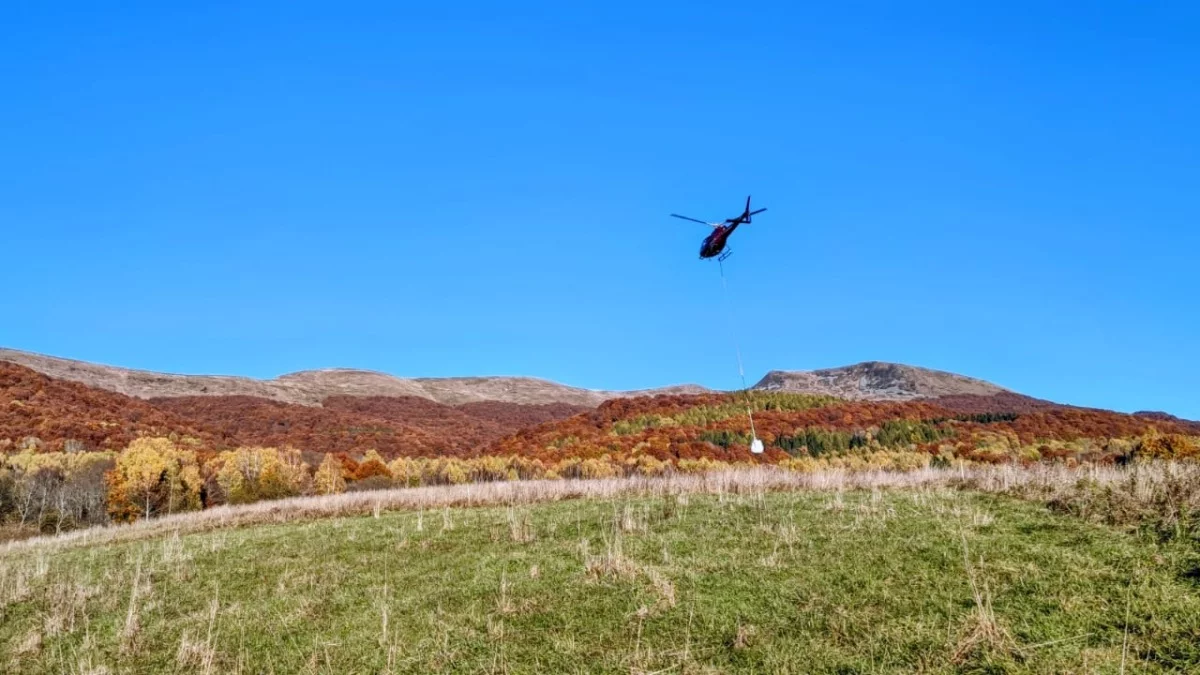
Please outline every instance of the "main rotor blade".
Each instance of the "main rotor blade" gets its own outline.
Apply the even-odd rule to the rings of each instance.
[[[752,215],[757,214],[763,212],[767,210],[766,208],[762,208],[751,212],[747,215]]]
[[[712,225],[712,223],[694,218],[677,214],[671,213],[670,216],[690,221],[708,225]]]

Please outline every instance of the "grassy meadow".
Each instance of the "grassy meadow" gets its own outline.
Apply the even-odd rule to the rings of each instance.
[[[849,673],[1168,673],[1200,670],[1200,588],[1195,577],[1194,547],[1052,511],[1041,502],[930,483],[899,488],[638,492],[550,502],[466,507],[438,506],[244,526],[163,528],[132,539],[13,547],[0,554],[0,671],[16,673],[547,673],[706,673],[733,672]]]

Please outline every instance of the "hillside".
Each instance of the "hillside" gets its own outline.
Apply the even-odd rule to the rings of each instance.
[[[987,396],[1006,393],[1006,389],[984,381],[946,372],[894,363],[865,362],[845,367],[807,371],[771,371],[752,388],[763,391],[779,391],[826,395],[853,400],[908,400],[956,395]]]
[[[175,433],[212,441],[214,437],[210,430],[183,416],[162,409],[142,400],[68,381],[55,379],[11,363],[0,362],[0,451],[22,447],[26,438],[36,438],[40,451],[79,450],[119,450],[140,435],[168,434]]]
[[[1151,533],[1149,517],[1136,534],[1050,512],[1039,503],[947,488],[960,474],[927,472],[915,480],[889,473],[858,484],[843,475],[785,479],[768,491],[759,473],[690,480],[547,482],[504,490],[493,486],[394,491],[233,508],[210,518],[197,514],[166,518],[144,538],[120,528],[0,551],[0,671],[16,673],[395,673],[761,673],[765,672],[846,673],[1182,673],[1200,668],[1200,593],[1185,571],[1196,562],[1186,543],[1161,541]],[[1142,471],[1138,492],[1162,493],[1160,471]],[[1040,482],[1037,473],[1007,472],[1005,483]],[[1125,496],[1121,476],[1099,476]],[[484,496],[470,508],[454,508],[473,494]],[[339,504],[358,516],[337,518]],[[577,490],[593,496],[566,500]],[[1110,512],[1092,507],[1094,520]]]
[[[1200,424],[1157,413],[1125,414],[1067,406],[1024,396],[972,378],[903,365],[874,362],[810,372],[771,372],[749,393],[758,408],[756,429],[768,448],[764,456],[751,458],[746,451],[750,429],[739,394],[691,391],[690,387],[669,388],[642,395],[627,391],[598,403],[604,393],[528,378],[402,379],[379,373],[338,369],[295,373],[271,380],[169,375],[112,368],[10,351],[0,352],[6,380],[0,381],[0,442],[11,448],[29,436],[43,440],[43,449],[119,449],[139,434],[193,436],[205,452],[244,446],[296,447],[315,465],[325,453],[361,454],[373,448],[386,457],[508,455],[554,462],[602,457],[629,463],[642,456],[670,462],[686,459],[782,461],[799,456],[836,455],[854,449],[917,451],[926,455],[992,461],[1062,456],[1110,461],[1128,453],[1129,443],[1149,432],[1181,436],[1200,436]],[[2,359],[15,358],[69,378],[57,379]],[[112,391],[105,387],[140,393],[145,399]]]
[[[1062,409],[1082,409],[1077,407],[1060,404],[1009,392],[1004,392],[990,395],[958,394],[940,396],[929,400],[939,406],[961,414],[979,414],[993,412],[1024,413]],[[1176,417],[1175,421],[1183,422]]]
[[[341,396],[325,399],[322,404],[325,409],[351,412],[395,423],[409,424],[433,433],[447,440],[451,447],[463,450],[482,446],[524,428],[567,418],[592,408],[561,403],[535,405],[510,403],[498,401],[483,401],[450,406],[415,397],[382,397]]]
[[[211,432],[217,448],[228,448],[241,446],[295,447],[313,454],[344,452],[362,452],[371,447],[389,456],[410,455],[453,454],[452,449],[435,430],[351,411],[304,406],[248,396],[210,396],[206,397],[177,397],[151,400],[154,406],[189,420]]]
[[[585,414],[525,429],[492,445],[488,453],[536,457],[548,463],[566,458],[649,458],[669,462],[703,459],[742,461],[753,458],[748,452],[751,430],[746,406],[753,407],[755,430],[767,447],[760,461],[862,461],[873,454],[916,451],[912,461],[965,459],[980,462],[1017,462],[1069,458],[1079,461],[1123,461],[1136,447],[1148,454],[1179,456],[1196,454],[1200,423],[1156,418],[1050,404],[1010,394],[896,401],[867,401],[775,391],[741,395],[715,394],[614,399]]]
[[[304,406],[248,396],[201,396],[151,399],[152,406],[178,415],[207,430],[224,447],[259,445],[278,447],[290,445],[312,453],[342,452],[359,454],[368,449],[375,449],[385,457],[410,456],[476,456],[490,443],[529,425],[562,419],[590,408],[556,404],[536,406],[497,402],[466,404],[456,407],[417,397],[374,397],[342,396],[327,398],[320,407]]]
[[[359,453],[371,447],[388,456],[468,455],[477,453],[489,443],[525,427],[567,417],[590,408],[565,404],[526,405],[500,402],[480,402],[451,406],[418,397],[331,397],[321,406],[306,406],[251,396],[195,396],[144,400],[66,380],[52,378],[25,367],[0,360],[0,449],[21,447],[27,438],[36,438],[42,451],[119,450],[141,435],[186,436],[200,440],[202,449],[211,451],[240,446],[294,446],[314,456],[329,452]]]
[[[525,405],[561,404],[592,408],[609,399],[661,395],[710,393],[709,389],[695,385],[674,385],[645,390],[615,391],[590,390],[529,377],[402,378],[379,372],[339,368],[302,371],[264,380],[244,377],[170,374],[113,367],[0,348],[0,360],[21,364],[43,374],[141,398],[163,398],[193,396],[246,396],[308,406],[321,405],[327,398],[349,396],[423,398],[451,406],[492,401]],[[950,396],[987,396],[1011,393],[1006,389],[975,378],[902,364],[866,362],[854,365],[810,371],[771,371],[751,388],[755,390],[829,395],[852,400],[909,400]]]
[[[0,362],[0,531],[0,540],[94,524],[292,496],[472,482],[693,474],[764,462],[803,473],[829,468],[899,470],[966,464],[1121,463],[1140,457],[1182,459],[1200,455],[1200,423],[1055,405],[1012,394],[970,395],[903,401],[868,401],[784,392],[715,393],[614,398],[596,407],[479,402],[450,406],[419,397],[332,396],[316,407],[249,396],[207,396],[140,399],[51,378],[14,364]],[[747,406],[753,407],[756,433],[766,446],[764,454],[751,455]],[[13,453],[32,446],[39,454]],[[143,464],[160,469],[142,473]]]
[[[597,405],[597,393],[526,378],[456,378],[441,380],[405,380],[378,373],[342,370],[312,371],[269,380],[176,376],[130,371],[17,353],[45,369],[145,394],[166,391],[172,394],[144,399],[45,375],[0,359],[7,377],[0,385],[5,406],[0,412],[0,442],[12,446],[30,435],[44,441],[44,448],[118,449],[138,435],[150,433],[196,437],[210,450],[249,445],[298,447],[314,459],[329,451],[359,454],[373,447],[386,457],[496,454],[555,459],[647,454],[662,460],[707,458],[734,461],[744,457],[749,423],[728,393],[634,395],[630,391]],[[902,420],[922,421],[924,432],[912,437],[930,452],[950,447],[960,456],[973,457],[1001,435],[1006,457],[1021,446],[1092,439],[1133,438],[1153,427],[1166,434],[1200,435],[1200,424],[1161,414],[1130,415],[1071,407],[1023,396],[971,378],[900,365],[871,362],[806,373],[771,372],[752,392],[766,407],[757,418],[759,435],[768,443],[767,461],[782,461],[797,438],[813,433],[864,434]],[[897,447],[909,445],[908,437],[888,438]],[[178,395],[199,386],[205,395]],[[560,398],[575,402],[518,403]],[[258,395],[221,393],[246,390]],[[991,419],[998,412],[1013,419]]]
[[[337,368],[302,371],[264,380],[245,377],[171,374],[122,368],[65,359],[9,349],[0,349],[0,360],[22,365],[48,376],[78,382],[93,387],[144,399],[195,396],[246,396],[300,405],[316,406],[329,397],[356,396],[419,397],[450,405],[489,401],[531,405],[564,404],[575,406],[595,406],[610,398],[660,393],[695,393],[705,389],[694,385],[682,385],[653,390],[612,392],[572,387],[537,378],[517,377],[402,378],[379,372]]]

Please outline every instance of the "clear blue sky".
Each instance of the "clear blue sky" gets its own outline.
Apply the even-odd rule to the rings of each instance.
[[[117,365],[175,372],[269,376],[313,367],[360,367],[413,376],[522,373],[593,388],[631,388],[690,382],[731,389],[740,383],[716,265],[696,259],[706,227],[666,217],[673,210],[715,220],[735,214],[748,193],[769,211],[735,234],[727,267],[739,342],[751,382],[770,369],[806,369],[882,359],[962,372],[1048,399],[1125,410],[1158,409],[1200,419],[1200,42],[1200,5],[1193,3],[824,3],[749,2],[445,3],[436,9],[409,3],[20,3],[5,8],[0,28],[0,279],[4,289],[0,345]]]

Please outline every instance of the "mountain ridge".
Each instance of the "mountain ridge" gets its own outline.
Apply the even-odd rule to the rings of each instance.
[[[543,430],[572,428],[581,419],[604,418],[622,410],[678,410],[729,401],[728,392],[670,393],[638,397],[637,392],[623,392],[596,405],[603,392],[582,390],[593,398],[580,405],[579,390],[535,378],[422,378],[420,382],[352,368],[294,373],[269,381],[230,377],[176,376],[126,370],[22,353],[17,356],[55,374],[13,362],[11,352],[0,351],[0,449],[36,447],[44,450],[119,449],[137,435],[174,434],[194,438],[210,448],[249,446],[302,447],[312,461],[321,461],[314,453],[355,452],[374,447],[386,456],[472,456],[509,439],[531,439]],[[844,410],[822,424],[843,421],[845,411],[878,416],[881,410],[987,423],[1022,418],[1028,426],[1038,419],[1090,420],[1097,433],[1123,433],[1149,424],[1200,435],[1200,424],[1153,411],[1129,415],[1060,404],[1017,394],[980,380],[898,364],[867,362],[819,371],[771,371],[757,385],[763,393],[835,394]],[[97,386],[97,382],[157,395],[142,398]],[[535,398],[574,398],[577,402],[529,403]],[[528,455],[545,451],[543,444],[519,448]],[[284,401],[270,395],[300,398],[309,404]],[[635,416],[624,423],[635,426],[646,421]]]
[[[945,371],[903,364],[878,361],[866,361],[846,366],[805,371],[772,370],[767,373],[752,389],[768,391],[790,391],[830,395],[851,400],[910,400],[955,395],[969,395],[988,396],[1004,393],[1014,393],[1007,389],[983,380]]]
[[[595,407],[610,399],[642,396],[713,393],[723,393],[694,383],[633,390],[603,390],[582,388],[531,376],[400,377],[377,370],[337,367],[302,370],[267,379],[230,375],[188,375],[118,367],[0,347],[0,360],[22,365],[50,377],[68,380],[142,399],[159,399],[204,396],[246,396],[305,406],[320,406],[328,397],[417,397],[452,406],[493,401],[526,405],[562,404]],[[875,361],[866,361],[845,366],[804,371],[771,370],[750,389],[832,395],[851,400],[899,401],[948,396],[987,396],[1016,393],[984,380],[948,372],[904,364]]]
[[[318,406],[327,398],[338,396],[376,396],[424,398],[448,405],[493,401],[533,405],[561,403],[594,407],[611,398],[664,394],[701,393],[713,391],[700,385],[686,384],[639,390],[609,391],[570,386],[542,378],[526,376],[481,376],[404,378],[379,371],[350,368],[307,369],[264,379],[232,375],[196,375],[168,373],[106,365],[0,347],[0,360],[24,366],[47,376],[76,382],[142,399],[206,396],[249,396],[286,403]]]

